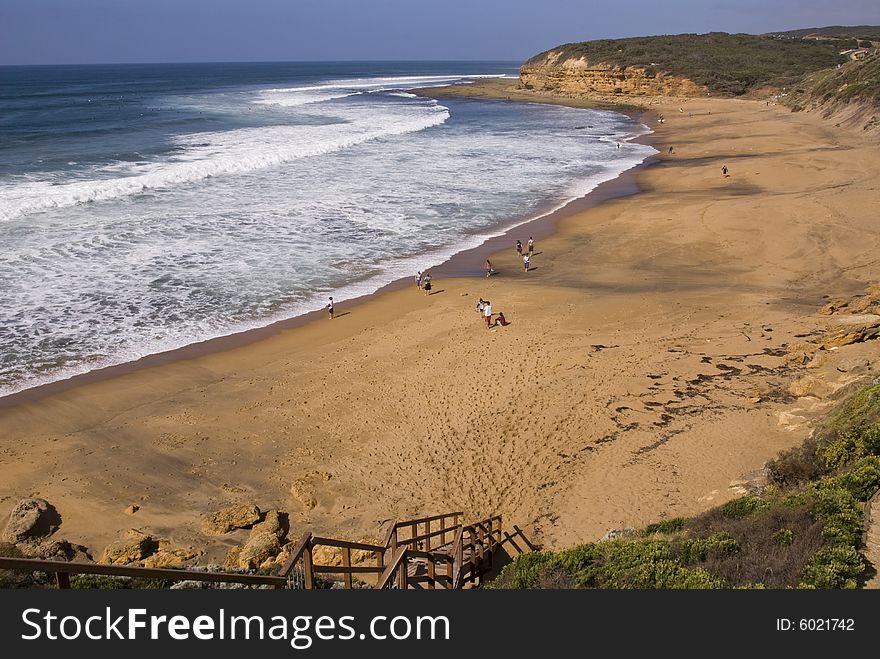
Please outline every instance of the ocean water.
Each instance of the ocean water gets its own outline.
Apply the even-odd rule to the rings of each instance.
[[[461,99],[439,101],[419,94],[418,87],[467,83],[480,76],[516,76],[516,64],[492,62],[411,63],[301,63],[21,67],[0,68],[0,395],[319,309],[330,294],[337,302],[371,292],[389,282],[428,268],[518,223],[547,213],[644,160],[654,149],[628,141],[648,130],[622,114],[545,105]]]

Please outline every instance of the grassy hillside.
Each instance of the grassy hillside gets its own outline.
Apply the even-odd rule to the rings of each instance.
[[[873,384],[852,394],[804,445],[784,453],[769,465],[772,483],[765,496],[744,496],[692,519],[677,518],[646,527],[634,537],[582,545],[564,551],[523,554],[504,569],[490,587],[507,589],[542,588],[785,588],[855,588],[866,566],[858,550],[863,532],[863,504],[880,486],[880,377]]]
[[[740,95],[762,86],[788,87],[807,73],[835,66],[845,60],[838,53],[840,49],[837,42],[808,39],[779,38],[741,34],[709,33],[602,40],[567,44],[553,49],[553,53],[562,51],[562,59],[583,58],[592,63],[606,63],[623,67],[636,66],[685,77],[717,94]],[[550,51],[546,51],[530,59],[525,65],[539,64]]]
[[[809,75],[795,87],[795,92],[792,98],[793,103],[803,107],[820,106],[843,103],[858,102],[880,106],[880,54],[875,54],[864,60],[847,63],[838,68],[819,71]]]

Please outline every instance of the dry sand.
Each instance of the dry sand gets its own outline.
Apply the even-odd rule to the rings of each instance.
[[[0,409],[0,521],[22,496],[39,495],[54,503],[64,519],[59,535],[99,551],[125,528],[140,527],[217,558],[236,536],[209,539],[198,531],[204,514],[244,500],[290,512],[291,537],[307,529],[342,538],[378,537],[389,519],[461,509],[471,517],[497,512],[548,548],[598,539],[608,529],[692,514],[737,495],[732,482],[806,436],[809,417],[829,404],[820,398],[793,399],[787,387],[806,372],[783,367],[783,347],[822,324],[816,312],[828,296],[856,294],[880,278],[880,223],[877,219],[880,155],[875,145],[813,117],[750,101],[705,99],[648,99],[667,122],[653,125],[658,158],[635,175],[641,192],[562,219],[555,234],[539,241],[528,275],[513,250],[514,239],[527,240],[530,228],[516,230],[504,251],[490,255],[498,276],[434,280],[434,294],[427,298],[412,285],[337,307],[337,319],[320,318],[244,345],[98,380]],[[842,384],[850,376],[836,368],[845,356],[873,360],[873,345],[838,350],[812,375]],[[473,308],[482,295],[513,324],[489,331]],[[473,271],[480,274],[486,252],[473,252]],[[133,516],[123,510],[133,502],[141,507]]]

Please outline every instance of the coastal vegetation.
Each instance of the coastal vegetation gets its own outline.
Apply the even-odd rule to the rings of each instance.
[[[832,106],[836,107],[853,103],[863,103],[869,106],[880,106],[880,53],[875,52],[862,60],[848,62],[839,67],[818,71],[808,75],[794,88],[790,103],[793,109],[800,109]]]
[[[880,27],[861,26],[849,28],[819,28],[762,35],[715,33],[670,35],[600,40],[565,44],[534,56],[525,63],[524,68],[545,66],[556,67],[575,60],[594,65],[614,66],[624,70],[642,70],[649,78],[661,74],[687,79],[716,95],[737,96],[764,88],[787,89],[800,84],[805,79],[818,87],[817,91],[826,94],[833,91],[847,98],[867,95],[875,98],[879,79],[873,67],[843,66],[841,75],[834,75],[838,66],[850,61],[845,51],[859,48],[876,49],[880,41]]]
[[[737,498],[694,518],[676,518],[653,524],[626,537],[581,545],[564,551],[523,554],[507,565],[489,587],[504,589],[559,588],[856,588],[867,567],[859,551],[863,531],[865,502],[880,488],[880,379],[850,395],[801,446],[782,453],[768,465],[770,485],[759,495],[752,494]]]
[[[841,49],[836,40],[797,39],[717,32],[705,34],[688,34],[601,40],[566,44],[540,54],[527,61],[525,66],[540,65],[552,53],[557,55],[556,63],[582,58],[588,62],[645,69],[649,75],[660,71],[688,79],[707,88],[711,93],[736,96],[763,86],[786,87],[794,83],[806,73],[835,66],[846,59],[838,53]]]

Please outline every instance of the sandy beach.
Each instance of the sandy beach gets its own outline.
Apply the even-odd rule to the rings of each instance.
[[[841,348],[812,370],[786,364],[786,347],[824,325],[818,311],[830,298],[855,295],[880,279],[880,224],[875,220],[880,161],[876,144],[821,119],[757,101],[702,99],[639,99],[666,119],[649,139],[660,154],[632,176],[640,192],[565,215],[551,236],[539,238],[528,274],[513,248],[517,237],[527,243],[529,226],[468,255],[475,277],[447,277],[437,268],[430,297],[408,284],[336,308],[335,320],[323,315],[203,354],[195,351],[171,360],[8,401],[0,410],[0,518],[25,496],[46,497],[64,518],[59,535],[99,552],[125,529],[137,528],[204,552],[203,561],[217,559],[241,536],[207,537],[199,531],[205,514],[242,501],[289,512],[292,538],[306,529],[341,538],[379,538],[389,519],[461,509],[471,518],[497,512],[549,549],[598,539],[608,530],[699,512],[742,493],[737,481],[807,435],[810,418],[828,407],[830,392],[854,378],[843,360],[873,360],[870,343]],[[506,80],[462,93],[579,104],[510,90]],[[512,324],[489,330],[474,309],[482,296]],[[797,397],[790,387],[807,376],[827,382],[826,394]],[[487,255],[499,274],[480,277]]]

